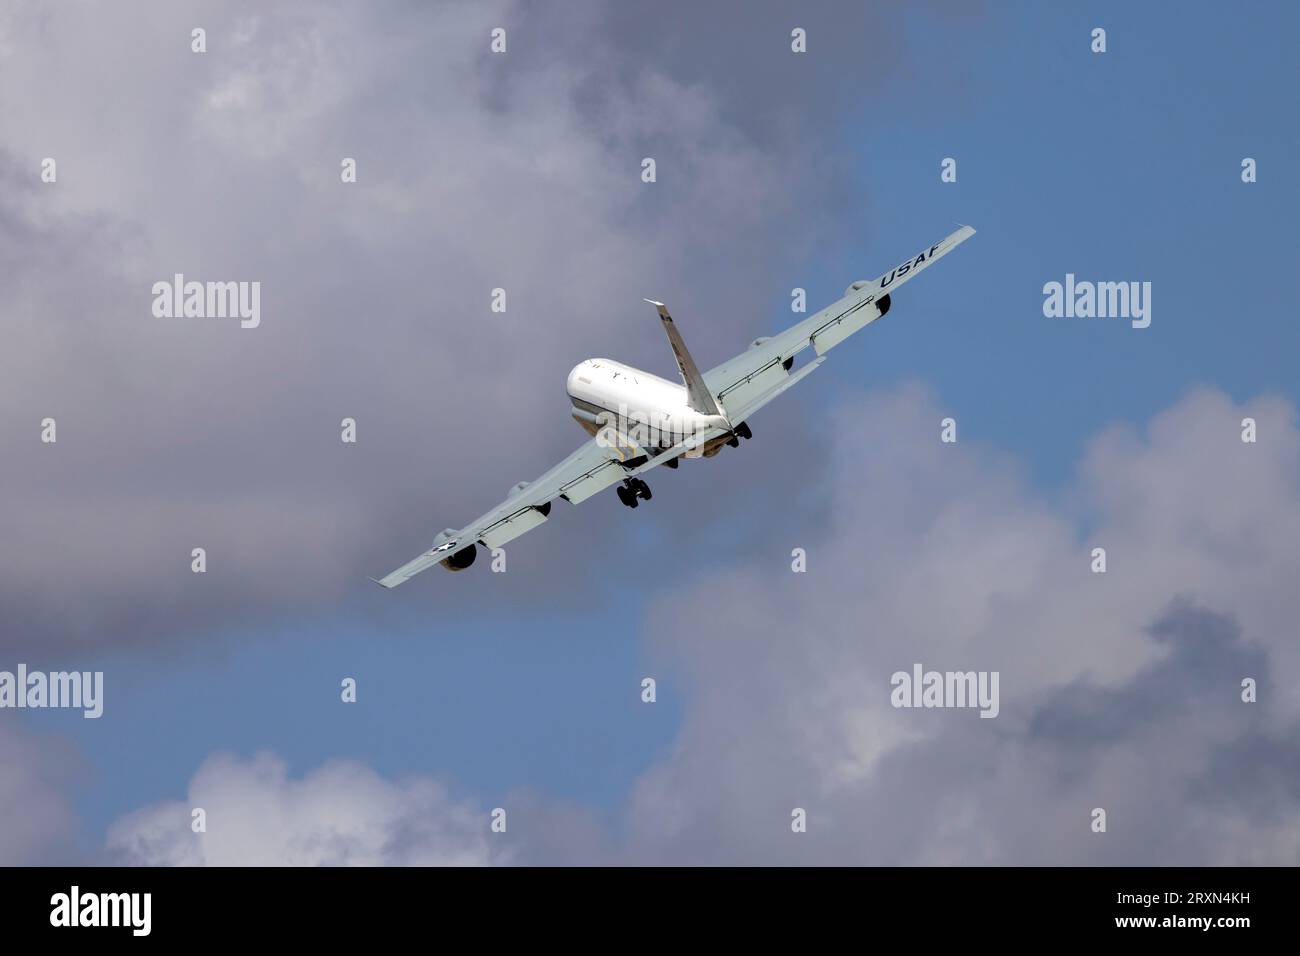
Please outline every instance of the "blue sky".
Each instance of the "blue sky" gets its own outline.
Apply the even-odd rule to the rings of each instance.
[[[1296,125],[1279,123],[1279,76],[1295,75],[1283,28],[1262,39],[1256,21],[1205,5],[1180,5],[1177,17],[1161,4],[1082,6],[990,4],[990,21],[978,26],[909,15],[902,35],[915,61],[937,65],[894,80],[888,92],[845,123],[846,144],[871,171],[872,230],[867,259],[892,262],[951,219],[977,225],[979,239],[962,250],[974,265],[959,281],[933,282],[910,292],[910,311],[886,327],[831,374],[882,383],[915,376],[933,385],[973,436],[1012,450],[1049,486],[1067,478],[1087,439],[1110,421],[1143,421],[1194,383],[1214,383],[1239,398],[1271,390],[1296,398],[1295,358],[1300,342],[1285,282],[1297,246],[1286,213],[1295,209],[1295,188],[1281,163],[1296,148]],[[1151,328],[1135,331],[1122,322],[1048,321],[1041,316],[1042,284],[1071,272],[1080,278],[1152,281],[1155,316]],[[854,267],[847,255],[819,264],[827,287]],[[959,182],[941,186],[934,157],[958,158]],[[1096,24],[1108,28],[1108,53],[1093,56],[1085,41]],[[1247,155],[1259,161],[1261,178],[1250,186],[1240,181],[1240,162]]]
[[[1300,402],[1294,363],[1300,351],[1292,290],[1297,192],[1286,163],[1298,153],[1293,101],[1300,7],[1276,4],[1273,27],[1262,31],[1254,11],[1215,4],[987,4],[978,18],[902,9],[897,31],[862,44],[899,43],[903,65],[861,94],[814,142],[851,170],[852,202],[864,221],[832,224],[860,241],[820,243],[818,221],[787,223],[815,252],[754,280],[772,289],[770,310],[751,319],[754,336],[789,324],[789,288],[804,286],[812,310],[831,302],[851,280],[873,277],[966,222],[979,235],[900,294],[889,317],[836,353],[826,367],[788,398],[818,431],[817,411],[859,391],[922,381],[958,422],[962,440],[989,444],[1018,461],[1035,493],[1063,497],[1087,442],[1112,422],[1142,423],[1198,383],[1214,384],[1239,400],[1270,391]],[[194,770],[212,751],[275,751],[299,774],[333,757],[354,758],[387,775],[431,774],[488,807],[524,788],[577,802],[611,818],[641,774],[672,752],[688,689],[644,648],[655,600],[699,571],[688,561],[644,589],[630,566],[671,552],[672,543],[651,525],[617,541],[595,523],[591,548],[610,548],[607,574],[573,581],[581,597],[555,606],[505,579],[490,609],[458,593],[459,576],[419,581],[428,597],[394,612],[365,580],[345,594],[342,611],[231,623],[182,646],[102,652],[96,663],[114,674],[102,720],[52,713],[23,715],[31,729],[71,735],[85,754],[88,775],[75,800],[92,839],[125,812],[159,799],[182,798]],[[1153,324],[1140,331],[1119,320],[1045,319],[1041,286],[1069,272],[1081,279],[1151,281]],[[640,704],[640,679],[652,670],[659,679],[659,703]],[[359,679],[359,703],[339,704],[342,677]],[[635,365],[663,368],[664,354],[611,356]],[[1239,163],[1247,155],[1258,160],[1259,182],[1242,184]],[[1088,51],[1093,26],[1108,29],[1108,52]],[[958,183],[940,183],[940,160],[957,159]],[[719,529],[719,549],[704,565],[724,563],[733,545]],[[579,427],[557,413],[553,428],[579,441]],[[784,441],[759,420],[758,442]],[[568,366],[548,370],[559,388]]]

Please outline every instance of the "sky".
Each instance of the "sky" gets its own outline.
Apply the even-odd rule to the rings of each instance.
[[[0,863],[577,864],[1293,864],[1300,861],[1300,596],[1300,440],[1291,275],[1298,192],[1283,164],[1296,153],[1294,6],[1262,2],[1231,18],[1213,3],[718,3],[668,16],[631,4],[289,2],[6,5],[0,25],[0,412],[0,669],[104,671],[104,712],[0,710]],[[791,289],[817,310],[953,231],[958,222],[978,234],[899,292],[888,315],[834,351],[821,370],[755,417],[751,442],[649,477],[655,499],[630,512],[608,491],[575,508],[559,501],[546,526],[507,546],[507,573],[431,571],[390,592],[369,583],[548,468],[584,440],[562,389],[569,368],[592,355],[675,374],[649,298],[664,300],[705,368],[793,322]],[[999,716],[893,708],[890,675],[913,665],[1001,674]],[[154,317],[152,284],[175,275],[261,282],[261,324]],[[1151,323],[1044,316],[1045,283],[1078,280],[1150,282]],[[338,440],[343,417],[357,420],[357,443]],[[191,573],[193,547],[207,549],[208,571]],[[357,182],[340,181],[342,158],[357,160]]]

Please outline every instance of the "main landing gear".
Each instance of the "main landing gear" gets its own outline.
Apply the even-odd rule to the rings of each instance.
[[[652,494],[648,484],[640,478],[627,478],[616,490],[619,500],[626,506],[632,508],[638,507],[639,503],[638,499],[651,500]]]
[[[734,448],[739,446],[740,439],[750,440],[753,437],[750,428],[747,423],[742,423],[736,426],[731,437],[726,443],[729,446]]]
[[[630,508],[637,508],[641,499],[648,501],[652,498],[651,490],[645,481],[636,477],[628,477],[615,489],[621,503]],[[750,440],[753,436],[750,427],[744,422],[735,427],[725,443],[732,447],[737,447],[741,439]],[[706,457],[717,453],[718,445],[710,444],[705,450]],[[676,468],[679,462],[676,457],[664,463],[667,467]],[[647,459],[641,458],[642,463]]]

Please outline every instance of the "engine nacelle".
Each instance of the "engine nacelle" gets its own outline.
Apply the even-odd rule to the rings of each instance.
[[[455,552],[450,556],[439,563],[449,571],[461,571],[471,566],[474,562],[477,555],[477,549],[475,544],[471,544],[467,547]]]
[[[446,569],[452,571],[464,570],[474,563],[476,555],[476,547],[474,542],[470,542],[466,547],[454,552],[439,562]],[[455,534],[455,529],[445,528],[434,539],[433,548],[436,548],[451,540]]]
[[[508,493],[507,500],[524,491],[531,483],[527,481],[521,481],[512,487]],[[548,501],[532,507],[544,517],[548,517],[551,509],[551,502]]]

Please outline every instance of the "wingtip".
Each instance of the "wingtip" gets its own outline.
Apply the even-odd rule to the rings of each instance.
[[[377,584],[386,589],[390,589],[390,585],[385,584],[382,580],[367,576],[368,580],[369,580]]]
[[[642,299],[651,305],[655,306],[659,314],[663,319],[670,320],[671,317],[664,303],[659,301],[646,298]]]

